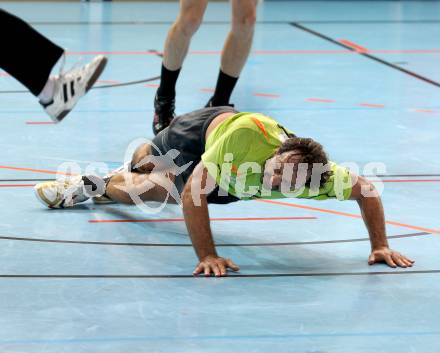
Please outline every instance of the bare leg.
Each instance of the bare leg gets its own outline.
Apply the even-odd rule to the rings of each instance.
[[[227,37],[223,48],[220,71],[218,77],[214,94],[208,102],[206,106],[220,106],[230,104],[230,98],[237,82],[239,76],[248,57],[251,48],[254,30],[256,15],[257,0],[231,0],[232,8],[232,19],[231,30]]]
[[[106,191],[106,195],[114,201],[128,204],[132,204],[139,200],[146,201],[153,201],[162,202],[166,200],[168,195],[174,184],[174,176],[171,171],[167,171],[164,167],[160,165],[161,160],[149,161],[145,158],[151,155],[152,147],[148,144],[142,144],[136,150],[133,155],[131,165],[134,170],[130,173],[125,172],[114,175],[107,184]],[[169,202],[174,203],[177,201],[170,197]]]
[[[172,26],[168,34],[165,44],[163,62],[164,66],[169,70],[177,70],[181,68],[189,47],[190,41],[193,35],[197,30],[202,22],[203,16],[207,6],[207,0],[180,0],[180,12],[175,22]]]
[[[238,77],[240,74],[248,57],[252,45],[256,16],[257,0],[231,0],[232,8],[232,26],[224,45],[221,61],[221,70],[228,75],[234,77]]]
[[[112,177],[108,183],[106,190],[106,195],[111,199],[119,203],[132,204],[136,203],[138,201],[150,201],[165,202],[174,183],[174,178],[173,174],[157,173],[154,172],[149,174],[131,173],[121,173]],[[169,203],[177,203],[171,196],[169,199]]]
[[[188,51],[191,38],[200,25],[207,5],[207,0],[180,0],[180,12],[175,22],[169,31],[165,44],[163,61],[161,69],[161,75],[160,84],[155,95],[154,104],[153,131],[155,135],[167,127],[175,116],[175,107],[176,85],[181,67]]]

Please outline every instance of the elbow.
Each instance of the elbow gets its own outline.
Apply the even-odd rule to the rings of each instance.
[[[357,181],[353,189],[354,191],[355,196],[354,198],[359,202],[360,202],[371,199],[380,199],[380,195],[377,189],[374,184],[370,181],[363,177],[359,176]]]
[[[197,189],[195,190],[192,189],[190,183],[187,183],[184,188],[181,195],[182,205],[184,208],[191,207],[199,207],[204,205],[207,204],[207,196],[206,194],[202,192],[198,192]]]

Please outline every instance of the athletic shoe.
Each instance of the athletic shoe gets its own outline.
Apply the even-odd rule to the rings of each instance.
[[[84,182],[81,176],[75,176],[68,179],[46,182],[38,184],[34,187],[35,193],[37,198],[41,203],[50,208],[63,208],[72,207],[76,204],[86,201],[89,197],[85,195],[85,191]]]
[[[160,131],[161,131],[168,127],[171,122],[175,117],[175,99],[171,99],[166,97],[161,97],[156,94],[154,101],[154,106],[155,112],[153,122],[153,131],[156,136]]]
[[[87,93],[102,73],[107,63],[107,58],[101,55],[94,58],[91,62],[79,68],[68,71],[64,73],[61,72],[55,82],[54,95],[53,99],[48,103],[39,102],[44,108],[47,113],[55,123],[62,121],[65,117],[73,108],[81,97]]]

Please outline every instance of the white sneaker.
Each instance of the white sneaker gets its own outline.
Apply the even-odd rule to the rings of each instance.
[[[89,197],[85,195],[84,180],[83,182],[82,176],[76,176],[63,180],[46,182],[38,184],[34,187],[35,193],[37,198],[41,203],[50,208],[61,208],[72,207],[76,204],[86,201]]]
[[[55,123],[60,122],[73,108],[80,98],[88,92],[102,73],[107,63],[107,58],[101,55],[94,58],[91,62],[81,67],[64,73],[60,73],[60,76],[55,80],[54,96],[51,102],[47,103],[39,102],[44,108],[47,113]]]

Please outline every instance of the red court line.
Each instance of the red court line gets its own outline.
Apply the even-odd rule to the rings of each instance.
[[[414,109],[415,112],[424,113],[429,113],[433,114],[437,113],[437,111],[430,109]]]
[[[34,184],[0,184],[0,188],[4,188],[17,187],[32,187],[36,185]]]
[[[79,175],[75,173],[67,173],[55,171],[39,169],[25,168],[21,167],[5,166],[0,165],[0,169],[4,169],[22,171],[26,171],[40,173],[51,174],[68,175],[72,176],[75,175]]]
[[[215,89],[211,88],[201,88],[200,91],[204,92],[208,92],[210,93],[215,92]]]
[[[353,51],[341,49],[342,50],[256,50],[250,53],[253,55],[313,55],[336,54],[345,54],[351,55],[355,53]],[[440,49],[402,49],[398,50],[382,49],[367,49],[352,43],[357,47],[362,48],[369,53],[394,54],[440,54]],[[161,53],[146,51],[83,51],[79,52],[68,52],[67,55],[143,55],[149,55],[156,56]],[[198,51],[190,51],[189,54],[196,55],[220,55],[222,51],[204,51],[200,50]],[[345,43],[345,45],[352,46]]]
[[[55,123],[56,122],[44,121],[46,122],[30,121],[26,121],[26,124],[29,125],[54,125]]]
[[[306,216],[304,217],[241,217],[233,218],[235,217],[219,218],[210,218],[211,221],[267,221],[290,220],[314,220],[318,217]],[[142,219],[130,220],[124,219],[102,220],[89,220],[89,223],[143,223],[174,222],[184,222],[184,218],[165,218],[163,219]]]
[[[146,84],[143,86],[147,87],[152,88],[158,88],[159,86],[159,84]]]
[[[343,212],[333,210],[314,207],[285,202],[265,199],[261,199],[257,202],[262,202],[291,207],[315,211],[325,213],[343,216],[352,218],[363,219],[360,215]],[[435,234],[440,234],[440,230],[431,229],[398,222],[388,220],[384,223],[410,229],[422,231]]]
[[[375,182],[392,183],[403,183],[422,182],[440,182],[440,179],[398,179],[394,180],[379,180],[381,181],[375,180],[371,180],[369,181]],[[35,186],[35,184],[0,184],[0,187],[28,187]]]
[[[328,103],[333,103],[336,101],[331,99],[317,98],[307,98],[306,101],[311,102]]]
[[[253,93],[254,97],[255,96],[271,98],[278,98],[281,96],[277,94],[264,93],[258,92]]]
[[[365,103],[360,103],[357,105],[361,106],[375,108],[383,108],[386,106],[382,104]]]
[[[368,53],[369,51],[368,49],[359,45],[355,43],[345,39],[342,39],[338,41],[345,45],[350,47],[356,51],[356,52],[361,53]]]
[[[319,55],[324,54],[352,54],[352,52],[348,50],[340,49],[338,50],[256,50],[252,52],[250,52],[254,55],[290,55],[295,54],[293,55],[300,54],[315,54]]]

